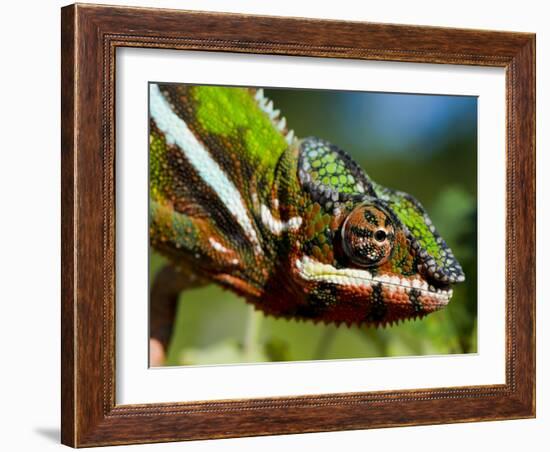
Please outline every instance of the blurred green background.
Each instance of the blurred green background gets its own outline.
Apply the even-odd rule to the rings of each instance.
[[[255,312],[239,297],[214,285],[181,293],[180,297],[174,335],[168,351],[166,365],[187,365],[401,356],[437,354],[471,353],[477,350],[477,97],[462,96],[420,95],[288,89],[266,89],[265,93],[283,113],[298,137],[315,136],[329,140],[351,154],[372,179],[383,185],[410,193],[424,205],[437,229],[451,247],[466,273],[466,282],[455,286],[454,295],[448,307],[421,320],[405,322],[385,329],[315,325],[311,323],[266,318]],[[163,258],[151,250],[150,257],[150,282],[163,263]]]

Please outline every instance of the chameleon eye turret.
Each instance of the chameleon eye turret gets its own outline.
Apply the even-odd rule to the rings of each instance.
[[[374,265],[381,265],[389,259],[392,253],[395,239],[395,227],[392,219],[390,215],[380,207],[366,202],[353,209],[344,221],[341,231],[342,247],[347,257],[355,264],[362,267],[370,267]]]

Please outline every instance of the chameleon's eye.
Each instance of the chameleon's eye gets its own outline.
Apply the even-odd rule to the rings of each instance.
[[[366,267],[384,263],[391,255],[395,237],[395,226],[389,214],[377,206],[366,203],[360,205],[353,210],[344,221],[342,228],[342,234],[343,250],[352,262],[358,265]]]

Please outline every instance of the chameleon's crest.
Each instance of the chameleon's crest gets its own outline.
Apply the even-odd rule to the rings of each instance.
[[[300,151],[299,162],[299,176],[301,184],[311,195],[315,201],[320,203],[327,211],[335,211],[344,202],[358,195],[364,195],[375,196],[375,192],[367,175],[352,159],[347,153],[327,141],[312,137],[303,140]]]

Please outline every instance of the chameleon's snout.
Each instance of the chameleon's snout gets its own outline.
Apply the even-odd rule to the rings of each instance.
[[[412,245],[419,257],[418,270],[429,283],[432,286],[441,289],[450,289],[451,285],[457,283],[465,282],[465,275],[460,264],[442,238],[437,235],[437,239],[440,246],[439,256],[435,257],[428,253],[425,249],[420,247],[417,241],[413,239]]]

